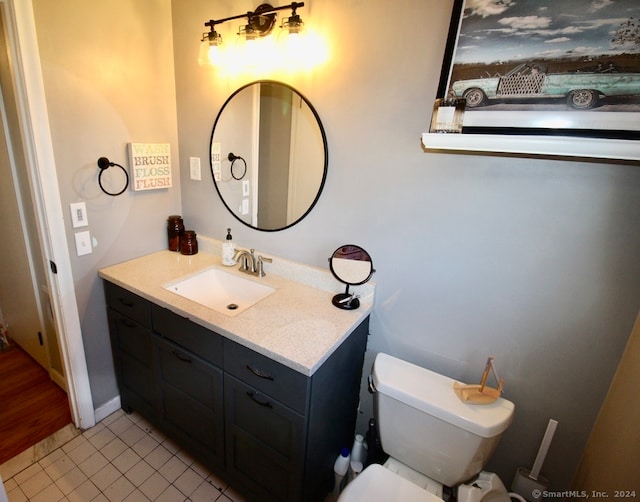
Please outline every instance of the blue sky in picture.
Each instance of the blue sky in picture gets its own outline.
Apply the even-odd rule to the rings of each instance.
[[[627,23],[632,18],[637,31],[640,17],[640,0],[466,0],[453,64],[478,63],[549,58],[569,58],[626,52],[640,54],[640,40],[636,30],[636,42],[616,47],[610,43],[613,35],[623,23]]]

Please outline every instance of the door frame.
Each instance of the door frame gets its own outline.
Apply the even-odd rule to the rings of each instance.
[[[38,224],[38,233],[43,251],[48,285],[64,370],[73,423],[80,429],[87,429],[95,425],[95,416],[73,279],[57,176],[38,47],[32,0],[0,0],[0,6],[5,8],[8,38],[20,125],[29,172],[30,188],[32,192]]]

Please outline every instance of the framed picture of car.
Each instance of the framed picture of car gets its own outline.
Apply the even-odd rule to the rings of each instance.
[[[441,99],[464,99],[466,103],[462,133],[579,136],[619,139],[640,139],[640,0],[455,0],[437,97]]]

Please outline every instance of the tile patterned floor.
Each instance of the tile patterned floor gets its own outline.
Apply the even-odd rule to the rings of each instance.
[[[105,419],[94,427],[72,438],[28,466],[8,476],[6,469],[1,472],[9,502],[56,502],[60,501],[77,502],[97,501],[102,502],[190,501],[243,502],[243,498],[213,473],[192,458],[135,413],[128,415],[120,410]]]

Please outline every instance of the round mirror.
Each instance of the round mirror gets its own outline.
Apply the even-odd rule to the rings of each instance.
[[[274,231],[285,229],[297,223],[307,215],[318,200],[326,178],[328,160],[326,136],[318,115],[308,100],[288,85],[272,81],[258,81],[246,85],[234,92],[223,105],[215,121],[211,137],[211,170],[215,186],[225,206],[242,223],[257,230]]]
[[[335,278],[346,284],[346,289],[345,293],[341,293],[334,296],[332,300],[333,305],[339,308],[349,310],[355,309],[359,307],[359,299],[354,295],[349,293],[349,286],[365,284],[369,280],[375,271],[370,255],[364,249],[359,246],[353,245],[344,245],[337,248],[329,259],[330,269]]]

